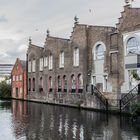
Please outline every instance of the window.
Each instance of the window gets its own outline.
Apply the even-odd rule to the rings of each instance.
[[[92,79],[92,83],[95,87],[96,85],[96,76],[93,76]]]
[[[136,37],[132,37],[128,39],[127,44],[127,53],[131,53],[132,51],[132,53],[137,51],[140,50],[140,43]]]
[[[32,63],[32,72],[35,72],[36,66],[36,60],[33,60]]]
[[[20,94],[24,93],[23,92],[22,87],[20,87]]]
[[[67,79],[65,75],[63,77],[63,91],[66,92],[67,92]]]
[[[18,81],[18,74],[16,77],[16,81]]]
[[[42,89],[43,87],[43,79],[44,78],[40,77],[40,85]]]
[[[44,57],[44,67],[47,67],[48,65],[48,58],[46,57]]]
[[[20,81],[22,81],[22,75],[20,75]]]
[[[40,86],[39,89],[41,93],[43,90],[43,79],[44,78],[40,77]]]
[[[100,59],[104,59],[104,46],[102,44],[98,44],[96,47],[96,52],[95,56],[96,54],[96,59],[99,60]]]
[[[29,82],[28,85],[29,83],[28,89],[29,87],[29,91],[31,91],[31,79],[29,77]]]
[[[59,67],[62,68],[64,67],[64,51],[62,51],[59,55]]]
[[[31,61],[29,61],[28,64],[28,72],[31,72]]]
[[[78,76],[78,87],[79,89],[83,89],[83,77],[80,73]]]
[[[13,75],[13,81],[15,81],[15,75]]]
[[[42,71],[43,71],[43,58],[40,58],[39,61],[39,70]]]
[[[49,56],[49,70],[53,69],[53,57],[51,53]]]
[[[80,73],[78,76],[78,93],[82,93],[83,91],[83,77]]]
[[[74,75],[72,75],[71,78],[71,83],[72,93],[75,93],[76,91],[76,79]]]
[[[107,81],[108,83],[107,79],[108,81],[108,76],[106,75],[104,75],[104,91],[107,91]]]
[[[52,78],[50,75],[48,85],[49,92],[52,92],[53,83]]]
[[[61,92],[61,80],[59,75],[58,78],[58,92]]]
[[[79,48],[75,48],[73,54],[73,65],[75,66],[79,66]]]
[[[32,82],[33,86],[32,84],[32,90],[35,91],[35,78],[33,78]]]

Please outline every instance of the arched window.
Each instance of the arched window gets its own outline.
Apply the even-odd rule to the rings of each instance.
[[[30,82],[28,84],[28,88],[30,92],[31,90],[31,80],[30,77],[28,82]]]
[[[48,88],[49,92],[52,92],[53,82],[52,81],[52,77],[50,75],[48,83]]]
[[[32,67],[30,59],[28,62],[28,72],[31,72],[32,70],[31,71]]]
[[[42,71],[43,71],[43,57],[39,59],[39,70]]]
[[[36,60],[34,60],[36,59],[32,60],[32,72],[35,72],[36,70]]]
[[[43,90],[43,79],[44,78],[40,77],[40,89],[39,89],[41,93]]]
[[[61,92],[61,79],[59,75],[58,78],[58,92]]]
[[[104,46],[102,44],[98,44],[96,47],[96,52],[95,56],[96,54],[96,59],[99,60],[100,59],[104,59]]]
[[[73,52],[73,65],[75,66],[79,66],[79,48],[75,48]]]
[[[44,67],[47,67],[48,65],[48,57],[46,55],[44,58]]]
[[[35,91],[35,78],[33,78],[32,83],[32,90]]]
[[[127,53],[131,53],[135,52],[139,50],[140,52],[140,43],[136,37],[132,37],[128,39],[127,42]]]
[[[66,92],[67,92],[67,78],[65,74],[63,77],[63,91]]]
[[[76,91],[76,79],[74,75],[72,75],[71,78],[71,83],[72,93],[75,93]]]
[[[59,67],[62,68],[64,67],[64,51],[61,51],[59,55]]]
[[[51,53],[49,56],[49,70],[53,69],[53,57]]]
[[[82,93],[83,91],[83,77],[80,73],[78,76],[78,93]]]

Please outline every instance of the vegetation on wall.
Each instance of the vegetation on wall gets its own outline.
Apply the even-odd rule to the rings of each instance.
[[[7,84],[6,80],[1,82],[0,83],[0,98],[11,98],[11,85],[9,84]]]
[[[136,80],[140,80],[140,78],[137,72],[133,71],[131,72],[133,73],[131,73],[134,79]]]

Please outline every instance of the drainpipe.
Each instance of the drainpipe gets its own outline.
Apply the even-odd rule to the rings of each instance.
[[[26,79],[26,97],[28,94],[28,53],[26,53],[26,76],[25,81]]]

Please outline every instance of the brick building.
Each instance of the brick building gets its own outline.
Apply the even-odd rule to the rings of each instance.
[[[17,58],[14,66],[12,70],[11,75],[12,79],[11,77],[12,87],[12,98],[21,99],[26,99],[27,92],[26,91],[26,61],[21,60],[18,58]]]
[[[44,47],[40,47],[33,44],[30,39],[29,46],[27,53],[28,69],[28,89],[29,99],[35,99],[40,100],[57,102],[57,98],[61,99],[66,102],[69,102],[69,100],[84,98],[87,103],[91,98],[86,96],[86,85],[91,84],[95,85],[106,97],[112,99],[116,99],[120,98],[121,93],[126,93],[132,89],[136,84],[136,82],[133,78],[132,74],[134,73],[139,76],[140,72],[140,8],[133,8],[128,4],[124,6],[124,10],[121,14],[119,21],[116,25],[116,27],[101,26],[87,25],[83,25],[78,23],[77,18],[75,18],[75,25],[72,33],[70,39],[66,39],[55,37],[50,36],[49,31],[47,31],[47,35]]]

